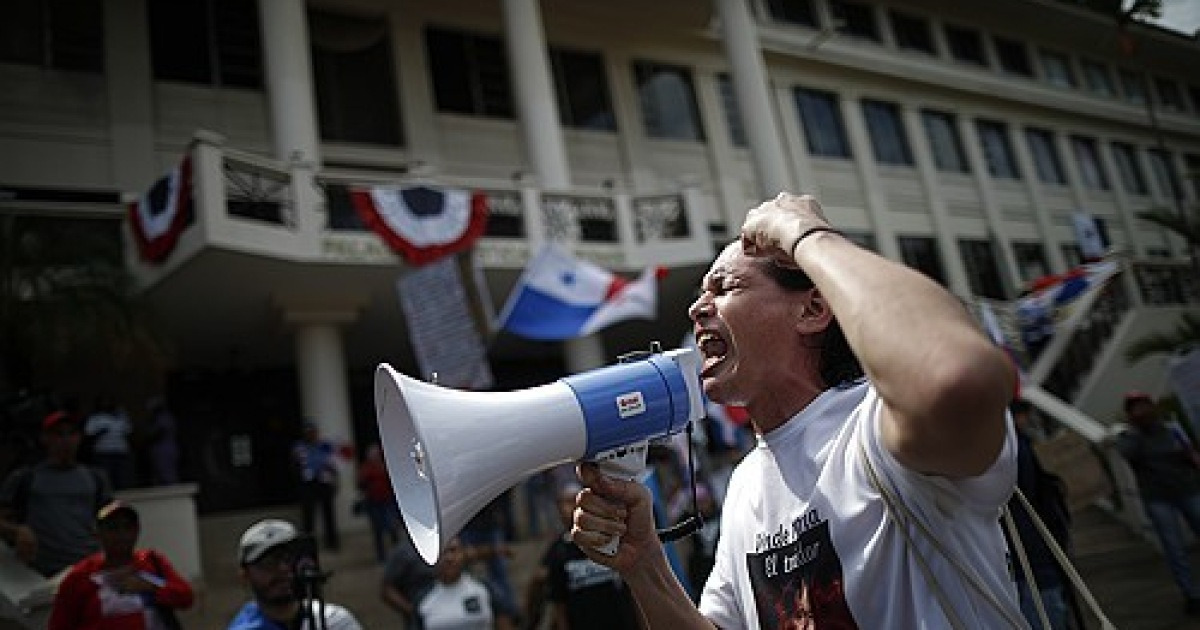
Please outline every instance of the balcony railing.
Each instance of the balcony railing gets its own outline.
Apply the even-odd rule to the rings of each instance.
[[[319,171],[311,165],[285,162],[227,146],[220,135],[200,131],[192,144],[194,223],[181,238],[179,258],[185,259],[212,247],[305,262],[343,262],[396,265],[396,258],[380,237],[366,228],[351,204],[348,190],[353,187],[423,185],[471,190],[485,195],[489,211],[488,226],[474,253],[483,267],[521,269],[538,243],[552,239],[565,244],[579,255],[609,268],[631,270],[653,264],[666,266],[707,264],[712,258],[710,198],[701,193],[698,186],[682,183],[677,190],[633,192],[603,188],[543,189],[528,181],[485,180],[400,173]],[[142,269],[148,282],[153,282],[161,267]]]

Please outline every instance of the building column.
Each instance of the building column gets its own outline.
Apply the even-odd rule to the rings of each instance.
[[[353,311],[321,311],[289,310],[284,314],[285,321],[294,328],[296,364],[303,422],[315,422],[322,436],[337,445],[354,445],[354,434],[341,327],[355,319],[356,315]],[[335,507],[338,528],[341,532],[356,530],[364,526],[363,519],[353,516],[352,505],[356,497],[355,471],[357,462],[338,460],[339,476]]]
[[[795,192],[788,171],[781,135],[771,103],[765,67],[755,26],[746,0],[715,0],[722,27],[724,44],[731,67],[731,77],[756,172],[760,195],[764,199],[772,199],[782,190]]]
[[[878,250],[881,255],[895,261],[902,259],[893,227],[887,220],[888,206],[886,197],[878,184],[881,181],[861,111],[856,111],[861,101],[860,94],[847,92],[838,101],[851,146],[852,155],[860,156],[854,162],[857,170],[860,184],[864,192],[868,215],[870,217]]]
[[[1018,167],[1025,178],[1026,188],[1037,225],[1037,230],[1046,258],[1049,273],[1063,273],[1068,269],[1056,236],[1050,214],[1043,197],[1043,187],[1033,155],[1028,146],[1028,127],[1024,127],[1025,133],[1020,135],[1013,144]],[[1033,278],[1022,278],[1024,288]]]
[[[1059,153],[1062,158],[1062,165],[1066,174],[1072,198],[1075,204],[1073,211],[1082,212],[1090,212],[1087,193],[1077,163],[1078,158],[1070,141],[1068,133],[1055,133],[1055,140]],[[1065,217],[1068,227],[1073,225],[1073,218],[1069,214]],[[1071,231],[1072,237],[1071,242],[1078,245],[1078,240],[1072,227]],[[1061,247],[1061,243],[1055,245]]]
[[[906,106],[902,106],[902,115],[906,133],[911,141],[915,161],[929,206],[931,222],[940,257],[947,276],[948,289],[961,298],[968,298],[972,292],[956,241],[955,235],[949,223],[948,209],[940,188],[936,167],[931,154],[923,124],[918,111]]]
[[[111,147],[113,181],[121,192],[143,192],[160,175],[155,153],[153,81],[150,59],[150,42],[146,0],[110,0],[103,3],[105,42],[105,66]]]
[[[305,0],[258,0],[261,26],[266,88],[268,96],[275,154],[279,160],[304,163],[314,166],[320,163],[318,132],[310,56]]]
[[[568,189],[571,185],[571,178],[550,68],[548,53],[538,0],[503,0],[506,45],[513,76],[519,120],[530,165],[539,189]],[[568,372],[575,373],[601,366],[605,363],[603,343],[599,333],[569,340],[564,343],[564,359]],[[529,239],[531,246],[545,239],[545,234],[531,234]],[[540,212],[540,196],[533,211]]]
[[[325,227],[325,215],[321,212],[322,196],[316,187],[315,174],[321,163],[319,137],[311,63],[305,0],[258,0],[259,4],[266,85],[276,158],[288,165],[291,178],[291,189],[295,215],[295,228],[303,235],[315,240]]]
[[[1132,207],[1116,164],[1112,157],[1111,141],[1107,142],[1109,151],[1104,149],[1105,139],[1097,138],[1097,151],[1100,160],[1101,166],[1109,177],[1113,194],[1116,199],[1116,207],[1121,226],[1125,233],[1127,242],[1126,254],[1136,257],[1142,254],[1143,248],[1139,246],[1140,240],[1137,225],[1136,209]],[[1117,226],[1109,226],[1110,234]]]
[[[998,206],[992,178],[982,149],[982,140],[977,128],[967,116],[961,115],[956,117],[958,128],[982,204],[985,223],[991,235],[991,240],[997,247],[999,272],[1006,297],[1015,297],[1021,290],[1023,286],[1022,274],[1016,261],[1011,242]],[[1004,130],[1010,149],[1012,145],[1009,125],[1005,124]]]
[[[546,43],[538,0],[503,0],[506,45],[512,70],[519,121],[530,165],[542,188],[561,189],[569,188],[571,181],[565,147],[550,68]]]

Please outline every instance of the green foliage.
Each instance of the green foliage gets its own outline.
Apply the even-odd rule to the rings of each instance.
[[[4,215],[0,217],[0,395],[38,386],[57,386],[56,377],[65,370],[80,366],[85,360],[98,359],[110,369],[132,364],[158,364],[163,355],[162,345],[148,324],[149,320],[136,297],[132,281],[124,267],[119,236],[120,222],[110,219],[76,219]]]

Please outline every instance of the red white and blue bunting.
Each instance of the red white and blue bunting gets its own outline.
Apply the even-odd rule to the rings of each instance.
[[[379,187],[351,189],[350,194],[354,207],[366,225],[370,227],[398,254],[409,264],[419,266],[470,248],[485,230],[488,212],[486,194],[451,188],[439,189],[423,186],[410,187]]]
[[[178,166],[165,176],[156,181],[150,189],[137,201],[129,204],[128,209],[131,228],[141,256],[145,261],[156,264],[164,261],[174,248],[182,231],[187,227],[191,214],[191,156],[185,156]]]

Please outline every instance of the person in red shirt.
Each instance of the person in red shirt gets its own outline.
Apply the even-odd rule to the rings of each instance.
[[[362,492],[362,505],[371,525],[377,559],[380,563],[385,563],[390,546],[385,547],[385,535],[390,541],[391,545],[395,545],[399,539],[400,516],[381,448],[378,444],[372,444],[367,450],[363,461],[358,468],[357,475],[358,486]]]
[[[155,550],[134,549],[140,532],[140,521],[137,511],[131,506],[119,501],[111,501],[97,513],[97,534],[102,550],[74,564],[60,584],[48,624],[47,630],[173,630],[180,627],[174,611],[190,607],[193,601],[193,590],[189,583],[178,574],[163,554]]]

